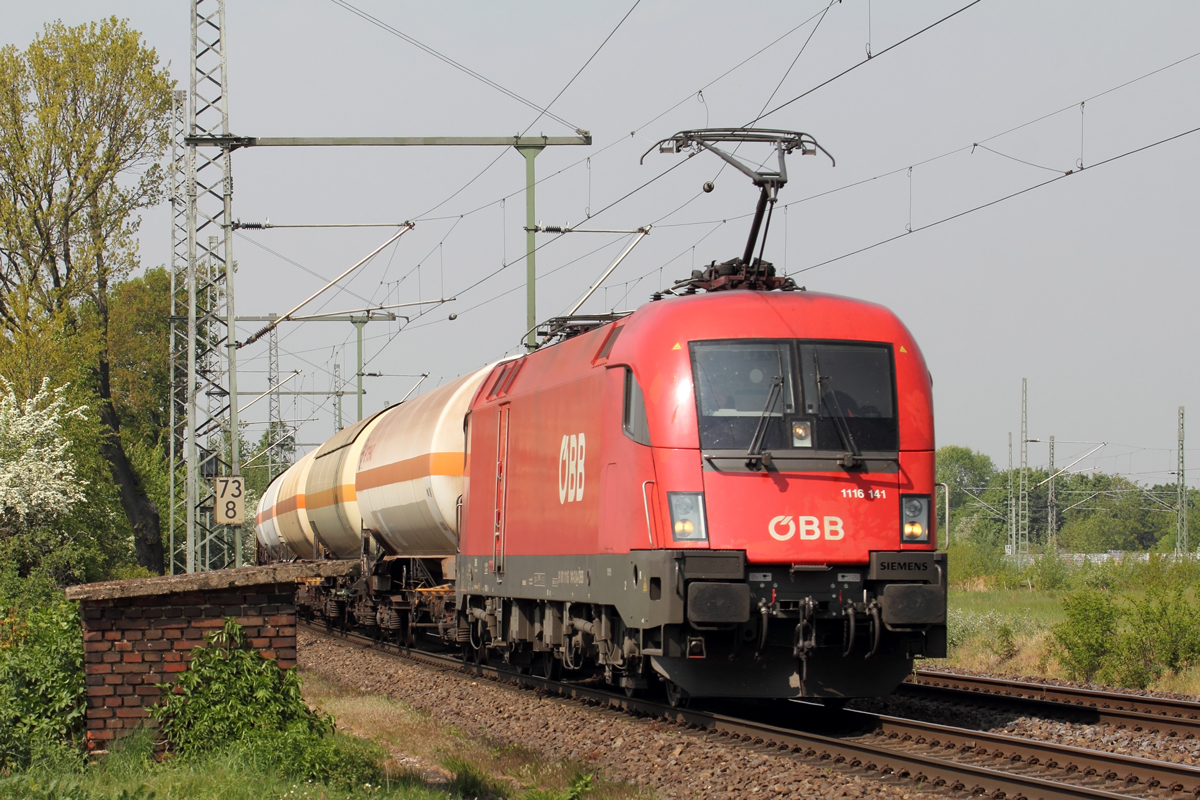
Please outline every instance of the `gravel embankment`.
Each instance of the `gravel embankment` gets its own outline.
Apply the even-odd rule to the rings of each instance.
[[[640,720],[612,711],[589,707],[523,690],[399,660],[299,630],[299,667],[361,691],[383,694],[430,713],[436,720],[485,736],[496,742],[520,744],[550,757],[577,760],[599,768],[607,778],[651,789],[661,797],[736,798],[804,797],[831,800],[867,798],[887,800],[933,799],[946,796],[920,790],[911,782],[873,778],[811,763],[786,755],[732,745],[658,721]]]

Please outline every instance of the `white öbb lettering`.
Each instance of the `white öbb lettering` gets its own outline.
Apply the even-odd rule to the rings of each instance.
[[[561,442],[558,470],[558,483],[560,504],[584,500],[585,472],[584,468],[586,444],[585,434],[580,433],[575,435],[564,435]]]
[[[842,540],[845,534],[843,520],[836,516],[826,516],[821,519],[814,516],[776,516],[768,523],[768,534],[777,541],[788,541],[798,533],[801,540],[815,540],[821,538],[823,529],[824,539],[832,541]]]

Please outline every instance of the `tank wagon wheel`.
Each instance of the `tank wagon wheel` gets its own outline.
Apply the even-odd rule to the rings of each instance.
[[[675,682],[668,680],[664,680],[664,688],[668,705],[674,708],[687,708],[690,704],[691,697],[680,687]]]
[[[476,667],[488,664],[486,647],[476,647],[469,643],[462,644],[462,656],[464,667]]]
[[[333,633],[334,624],[333,619],[327,615],[324,615],[325,630],[327,634]]]
[[[409,612],[402,632],[403,644],[406,650],[415,647],[416,643],[415,630],[415,616]]]
[[[552,650],[543,650],[540,655],[541,659],[540,670],[542,676],[549,680],[557,680],[561,679],[562,669],[561,661],[557,658]]]
[[[644,695],[644,687],[624,686],[624,692],[627,698],[634,699],[638,699]]]

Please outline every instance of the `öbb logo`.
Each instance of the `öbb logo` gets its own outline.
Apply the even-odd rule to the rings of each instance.
[[[823,535],[826,540],[835,541],[843,539],[845,534],[842,518],[835,516],[826,516],[821,520],[814,516],[776,516],[768,523],[768,532],[773,539],[780,541],[787,541],[791,539],[798,533],[801,540],[818,540]]]
[[[584,464],[585,460],[586,440],[583,432],[576,435],[564,435],[562,439],[558,469],[558,483],[560,504],[582,500],[584,496],[585,480]]]

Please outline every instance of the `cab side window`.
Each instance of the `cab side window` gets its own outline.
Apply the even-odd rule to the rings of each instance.
[[[624,434],[637,443],[649,446],[650,440],[645,405],[642,391],[630,368],[625,367],[625,380],[623,426]]]

